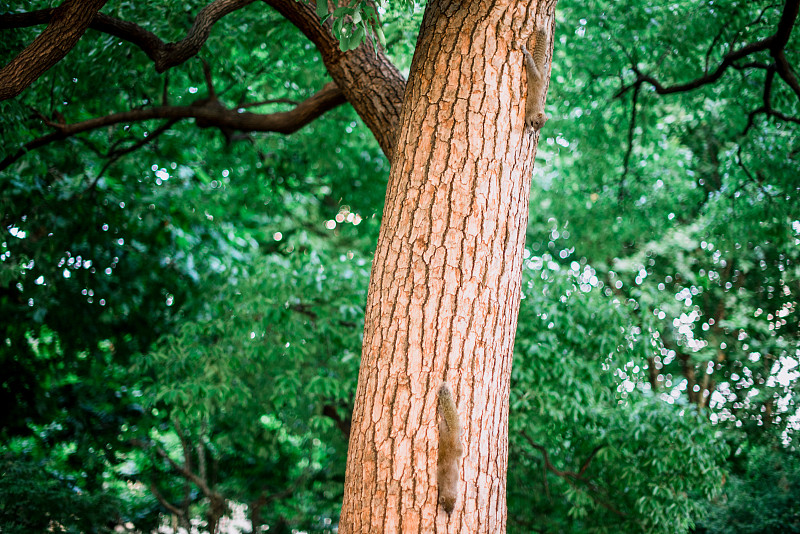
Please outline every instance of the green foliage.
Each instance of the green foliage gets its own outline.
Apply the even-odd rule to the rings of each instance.
[[[652,336],[638,328],[631,304],[604,296],[591,269],[576,262],[566,270],[546,255],[528,259],[515,350],[510,414],[509,505],[509,530],[521,531],[534,526],[541,532],[685,532],[706,501],[718,491],[722,482],[721,464],[728,450],[714,429],[685,402],[666,401],[650,392],[645,369],[655,350]]]
[[[316,6],[318,15],[323,22],[331,19],[333,33],[339,39],[341,51],[347,51],[355,49],[367,39],[376,48],[375,38],[383,49],[387,47],[387,39],[379,15],[387,12],[387,2],[381,2],[378,8],[375,2],[364,0],[354,0],[347,5],[341,6],[330,12],[327,2],[317,2]],[[413,10],[419,5],[413,0],[400,0],[392,3],[388,6],[390,12],[397,12],[397,7],[404,12]]]
[[[182,502],[184,480],[151,449],[141,450],[130,439],[159,443],[177,460],[184,460],[171,418],[181,401],[164,391],[173,384],[181,395],[195,395],[207,411],[186,424],[192,444],[208,445],[223,493],[244,502],[256,494],[266,496],[262,519],[270,524],[300,524],[322,530],[338,513],[346,442],[331,418],[320,415],[324,404],[346,419],[351,400],[344,395],[356,377],[361,318],[343,303],[360,297],[331,291],[331,306],[320,300],[316,290],[362,269],[353,261],[374,243],[389,164],[351,109],[339,108],[289,138],[274,134],[253,135],[250,143],[232,142],[219,133],[181,122],[143,148],[108,163],[107,154],[131,146],[162,125],[155,120],[96,131],[31,152],[0,175],[0,189],[4,234],[0,242],[0,316],[14,320],[2,321],[0,399],[4,407],[0,436],[2,451],[17,436],[41,435],[42,447],[70,447],[72,461],[87,466],[86,478],[116,489],[120,504],[116,517],[145,530],[155,528],[164,509],[148,488],[154,483],[171,503]],[[0,104],[0,159],[21,144],[49,130],[31,110],[52,118],[58,112],[71,122],[126,109],[158,104],[164,92],[170,104],[186,103],[206,96],[200,62],[191,61],[159,76],[141,50],[90,30],[68,57],[44,75],[18,99]],[[200,55],[208,59],[219,98],[227,105],[280,98],[300,100],[314,93],[326,81],[319,57],[299,32],[273,12],[253,5],[219,21]],[[168,367],[157,373],[146,363],[169,345],[152,346],[160,339],[199,343],[214,332],[231,336],[232,345],[246,342],[232,333],[254,318],[251,314],[225,326],[237,313],[224,302],[254,309],[260,291],[285,300],[271,301],[264,313],[287,326],[295,362],[262,348],[279,334],[261,322],[260,351],[214,366],[186,359],[184,369],[202,368],[193,384]],[[182,37],[202,4],[144,6],[127,3],[106,6],[104,12],[137,22],[166,40]],[[36,34],[35,28],[17,32],[18,40],[2,40],[2,53],[18,50]],[[290,388],[314,369],[319,375],[300,396],[290,397]],[[324,354],[332,362],[348,357],[335,374],[311,358]],[[282,307],[286,302],[316,309],[318,320]],[[202,514],[205,503],[195,487],[190,497],[192,514]],[[241,373],[241,393],[219,381],[234,373]],[[141,382],[132,365],[165,382]],[[241,408],[250,425],[242,425],[232,410]],[[211,354],[221,359],[227,353],[220,343]],[[228,293],[248,290],[246,301]],[[266,104],[263,110],[278,110],[286,104]],[[44,2],[24,8],[50,7]]]
[[[144,374],[156,373],[154,403],[164,402],[179,413],[203,418],[216,417],[222,412],[240,413],[246,405],[270,412],[280,407],[300,410],[299,417],[307,422],[311,417],[306,396],[316,396],[334,402],[343,401],[354,387],[354,376],[357,372],[362,327],[368,263],[364,260],[351,258],[328,259],[313,253],[273,257],[248,266],[241,276],[229,278],[228,283],[205,295],[209,307],[201,314],[207,320],[184,323],[176,334],[165,337],[138,367],[145,365]],[[261,395],[257,401],[248,395]]]
[[[117,515],[117,502],[113,495],[99,488],[89,491],[82,487],[75,476],[52,471],[47,463],[34,460],[23,454],[5,453],[0,459],[0,531],[6,534],[27,534],[32,532],[81,533],[92,533],[111,532]]]
[[[509,496],[511,521],[552,532],[605,530],[681,532],[710,512],[706,528],[756,529],[752,532],[778,531],[766,499],[781,503],[785,492],[749,502],[763,523],[743,519],[746,490],[733,480],[762,479],[769,471],[764,462],[747,462],[723,487],[726,495],[708,502],[720,484],[720,442],[737,451],[744,443],[794,442],[797,423],[799,322],[797,316],[800,199],[796,185],[798,144],[797,125],[756,115],[747,130],[748,113],[763,104],[764,71],[730,69],[717,82],[684,92],[658,96],[650,84],[624,90],[640,72],[652,75],[666,86],[687,82],[715,69],[726,53],[774,33],[782,6],[764,2],[612,3],[568,3],[559,3],[553,75],[547,100],[551,119],[543,131],[533,183],[528,243],[533,253],[546,258],[541,292],[562,294],[562,308],[538,302],[532,331],[524,320],[529,293],[521,308],[515,376],[524,384],[516,405],[531,441],[546,448],[557,470],[578,472],[596,447],[603,446],[590,461],[581,481],[544,472],[542,452],[522,439],[515,450],[527,467],[509,488],[531,488]],[[800,116],[800,103],[781,82],[773,87],[773,106],[792,116]],[[792,520],[777,504],[776,516],[790,525]],[[546,431],[536,434],[539,418],[547,421]],[[536,520],[527,516],[532,493]],[[552,347],[562,348],[561,356],[552,360]],[[622,518],[600,502],[626,514]]]
[[[251,503],[263,498],[271,503],[260,517],[269,524],[282,522],[311,531],[328,531],[336,521],[341,495],[347,438],[334,422],[348,418],[358,370],[368,263],[350,254],[333,259],[313,252],[258,260],[204,295],[207,303],[197,321],[187,322],[174,334],[164,338],[135,364],[133,376],[142,376],[141,397],[147,411],[165,423],[146,433],[146,439],[158,442],[180,462],[181,441],[190,441],[205,448],[224,496],[235,501]],[[159,478],[163,486],[175,472],[156,463],[144,464],[140,461],[134,477],[144,480]],[[178,434],[166,428],[174,420]]]
[[[797,451],[783,447],[760,446],[748,448],[740,453],[735,460],[735,467],[726,485],[724,495],[708,503],[709,515],[695,531],[699,534],[765,534],[777,532],[790,534],[800,532],[800,511],[797,504],[800,500],[800,456]]]
[[[756,114],[746,130],[748,113],[762,104],[764,85],[763,71],[730,69],[716,82],[687,91],[659,96],[647,82],[637,91],[625,88],[635,80],[635,70],[652,75],[666,86],[687,82],[715,69],[726,53],[773,33],[782,10],[779,4],[731,2],[645,3],[627,2],[559,5],[555,55],[548,104],[552,112],[539,149],[541,163],[534,174],[532,212],[528,241],[534,253],[549,252],[561,262],[576,260],[594,269],[606,295],[634,301],[640,328],[656,332],[663,345],[653,357],[654,388],[671,392],[681,387],[692,403],[713,408],[712,419],[737,428],[786,430],[796,411],[799,325],[796,302],[799,291],[800,198],[796,185],[798,144],[797,125]],[[800,103],[782,82],[774,86],[773,105],[790,116],[800,116]],[[635,124],[632,108],[636,94]]]

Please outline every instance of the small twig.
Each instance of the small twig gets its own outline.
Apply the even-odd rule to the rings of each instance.
[[[169,72],[165,73],[162,95],[162,106],[168,106],[169,104],[168,94]]]
[[[757,186],[767,200],[771,206],[773,199],[773,195],[766,190],[763,185],[763,179],[759,179],[753,176],[749,170],[744,163],[742,156],[742,149],[741,144],[737,149],[736,162],[750,181]]]
[[[183,511],[174,505],[169,502],[157,488],[153,482],[149,483],[149,488],[154,497],[158,500],[158,502],[174,515],[179,516],[183,515]]]
[[[588,468],[595,455],[606,445],[597,445],[592,451],[577,474],[578,477],[581,477]]]
[[[83,196],[88,192],[94,190],[100,179],[112,164],[116,162],[124,156],[156,140],[162,134],[171,128],[178,120],[170,120],[146,137],[138,141],[129,147],[114,152],[107,155],[110,159],[106,162],[90,185],[80,194]]]
[[[203,71],[204,77],[209,95],[209,99],[217,99],[210,67],[207,61],[203,58],[199,58],[202,64]]]
[[[719,41],[726,27],[727,26],[722,25],[706,51],[704,68],[703,73],[707,74],[709,70],[710,57],[715,47]]]

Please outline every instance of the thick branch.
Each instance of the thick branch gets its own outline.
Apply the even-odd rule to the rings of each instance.
[[[12,98],[19,94],[45,72],[57,63],[72,49],[83,34],[99,10],[108,0],[66,0],[59,7],[53,10],[49,25],[39,36],[7,65],[0,70],[0,100]]]
[[[15,153],[8,156],[0,162],[0,170],[4,169],[20,158],[27,152],[80,133],[111,125],[155,119],[168,119],[173,120],[195,118],[199,127],[216,127],[232,130],[270,132],[289,134],[296,131],[329,110],[345,102],[344,96],[335,83],[329,82],[317,93],[301,103],[291,111],[268,114],[240,113],[236,110],[226,108],[220,104],[218,100],[206,99],[189,106],[164,106],[121,112],[72,124],[51,124],[57,131],[29,142]]]
[[[798,12],[800,9],[800,1],[796,0],[787,0],[784,7],[781,17],[778,23],[778,28],[774,37],[774,46],[779,49],[784,49],[788,42],[792,30],[798,16]]]

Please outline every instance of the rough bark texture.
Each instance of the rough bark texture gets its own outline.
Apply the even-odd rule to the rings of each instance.
[[[98,11],[108,0],[65,0],[63,4],[54,10],[50,24],[35,40],[7,65],[0,70],[0,100],[11,98],[19,94],[43,73],[63,58],[81,37]]]
[[[429,1],[420,35],[405,96],[367,304],[364,347],[353,416],[340,533],[438,532],[496,533],[505,531],[508,394],[512,352],[517,319],[524,240],[528,210],[529,181],[537,138],[523,127],[525,90],[522,53],[510,44],[516,39],[528,39],[538,25],[547,24],[552,36],[552,9],[534,1]],[[437,503],[437,392],[443,379],[451,385],[464,429],[465,454],[460,463],[459,493],[453,513],[448,516]]]

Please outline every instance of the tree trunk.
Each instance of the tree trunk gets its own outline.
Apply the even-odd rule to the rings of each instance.
[[[512,352],[518,311],[530,177],[538,137],[524,127],[525,76],[522,53],[512,46],[513,41],[533,39],[537,25],[546,26],[551,37],[555,2],[431,0],[428,4],[412,65],[395,147],[383,219],[369,287],[363,352],[350,436],[343,508],[339,527],[341,533],[452,532],[504,532],[506,519],[507,414]],[[437,390],[444,379],[452,388],[464,431],[461,439],[465,452],[459,463],[459,489],[454,511],[449,516],[437,503]]]

